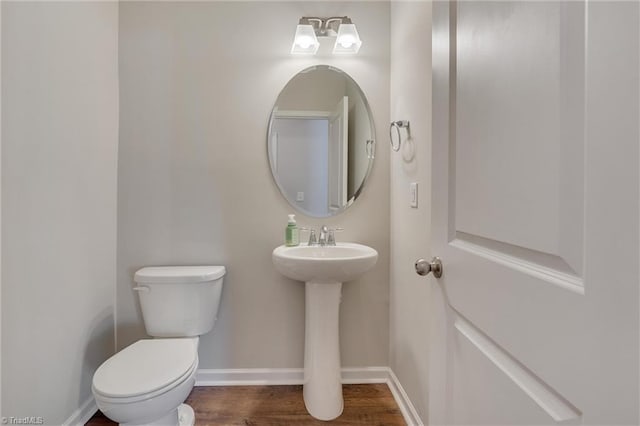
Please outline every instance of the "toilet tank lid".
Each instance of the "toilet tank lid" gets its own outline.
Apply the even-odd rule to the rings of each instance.
[[[134,276],[134,281],[138,283],[197,283],[211,281],[221,278],[225,275],[226,271],[225,266],[160,266],[156,267],[145,267],[137,271]]]

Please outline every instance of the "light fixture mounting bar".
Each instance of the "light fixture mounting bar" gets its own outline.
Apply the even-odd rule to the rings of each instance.
[[[331,37],[337,35],[339,26],[342,24],[353,24],[350,18],[346,16],[340,17],[302,17],[299,22],[300,25],[312,25],[317,37]]]

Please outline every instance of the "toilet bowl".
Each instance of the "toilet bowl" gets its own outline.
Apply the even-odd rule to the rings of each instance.
[[[122,425],[154,425],[193,426],[195,419],[193,410],[184,402],[193,388],[198,365],[198,350],[199,336],[210,331],[214,325],[221,295],[222,279],[226,271],[222,266],[162,267],[144,268],[136,273],[135,281],[140,285],[133,289],[139,292],[145,328],[154,339],[142,339],[123,349],[104,362],[96,371],[93,378],[92,389],[97,405],[104,415]]]
[[[193,424],[193,416],[188,423],[188,412],[178,414],[178,409],[195,384],[195,375],[198,368],[198,338],[177,338],[175,339],[150,339],[140,340],[117,353],[98,368],[93,379],[93,392],[97,405],[104,415],[123,425],[184,425]],[[179,418],[179,414],[183,416],[182,423]]]

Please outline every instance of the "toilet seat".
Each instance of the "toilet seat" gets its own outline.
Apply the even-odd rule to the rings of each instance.
[[[110,358],[99,367],[94,376],[93,383],[93,391],[102,399],[114,402],[133,402],[162,394],[174,388],[192,376],[198,364],[197,349],[197,338],[173,338],[169,339],[147,339],[141,340],[127,347]]]
[[[171,383],[164,387],[152,392],[129,397],[112,397],[102,394],[93,386],[94,397],[102,402],[115,405],[126,404],[130,404],[142,401],[151,400],[175,389],[187,381],[192,380],[195,382],[195,375],[197,367],[197,362],[190,371],[185,373],[183,377]]]

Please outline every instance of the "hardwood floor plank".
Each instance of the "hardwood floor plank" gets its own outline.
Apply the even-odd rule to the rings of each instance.
[[[407,426],[387,384],[364,384],[362,385],[343,385],[343,391],[345,407],[341,416],[333,421],[326,422],[315,419],[307,413],[302,396],[302,386],[245,386],[197,387],[193,389],[186,402],[193,407],[196,414],[196,426],[271,426],[294,425],[298,426],[335,425],[400,426]],[[86,424],[92,426],[116,425],[99,412]]]

